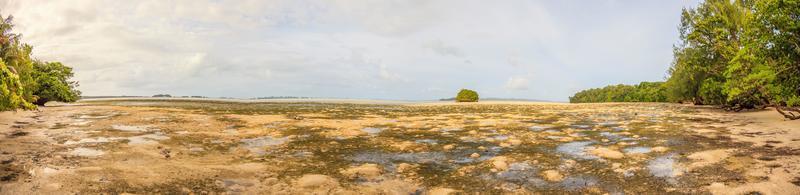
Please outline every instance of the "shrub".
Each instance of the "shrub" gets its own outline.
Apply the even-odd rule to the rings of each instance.
[[[34,95],[38,97],[34,103],[38,105],[43,105],[49,101],[74,102],[79,99],[80,91],[76,90],[78,83],[74,81],[69,81],[70,78],[73,77],[72,68],[64,65],[59,62],[38,62],[34,62],[34,66],[33,79],[36,81],[32,88]]]
[[[479,98],[479,96],[477,92],[472,90],[466,89],[461,89],[455,98],[456,102],[478,102]]]
[[[18,75],[7,66],[1,59],[0,62],[0,111],[10,110],[14,110],[19,108],[32,109],[36,107],[31,104],[23,98],[24,90],[21,83]]]

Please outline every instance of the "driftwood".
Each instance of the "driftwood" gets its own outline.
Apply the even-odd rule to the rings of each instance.
[[[800,108],[788,107],[781,106],[779,105],[775,105],[776,111],[783,115],[786,118],[790,120],[795,120],[800,119]]]

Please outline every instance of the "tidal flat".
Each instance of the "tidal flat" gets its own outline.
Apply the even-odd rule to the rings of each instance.
[[[526,194],[673,194],[733,193],[796,194],[800,188],[800,157],[800,126],[794,121],[777,120],[772,111],[741,113],[724,112],[710,107],[652,103],[575,104],[542,103],[418,104],[385,104],[297,102],[237,102],[194,100],[142,100],[83,101],[78,103],[45,107],[35,112],[3,113],[0,123],[3,127],[0,143],[2,162],[0,194],[40,193],[227,194],[446,194],[450,193],[483,194],[521,193]]]

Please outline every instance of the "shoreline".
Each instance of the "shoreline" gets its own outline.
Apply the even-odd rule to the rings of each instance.
[[[608,104],[621,104],[619,103],[575,103],[563,102],[541,101],[509,100],[487,100],[476,102],[459,102],[449,101],[427,100],[387,100],[365,99],[349,99],[327,98],[291,99],[236,99],[214,98],[171,98],[149,97],[121,97],[119,98],[100,98],[82,99],[73,104],[79,104],[83,102],[123,101],[190,101],[213,102],[249,103],[323,103],[346,104],[388,105],[430,106],[447,105],[566,105],[597,104],[601,105]],[[638,103],[652,103],[650,102],[635,102]],[[62,105],[68,105],[70,104],[56,103]],[[623,104],[629,104],[633,102],[628,102]],[[674,104],[672,103],[663,103],[666,104]],[[658,102],[651,102],[658,104]]]

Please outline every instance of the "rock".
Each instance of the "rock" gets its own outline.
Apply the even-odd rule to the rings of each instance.
[[[14,161],[16,159],[13,156],[9,155],[2,155],[4,156],[0,156],[0,164],[8,164]]]
[[[509,169],[508,168],[507,158],[503,157],[495,157],[493,158],[492,159],[492,164],[494,168],[501,171]]]
[[[480,156],[481,155],[477,153],[473,153],[469,156],[472,158],[479,158]]]
[[[459,192],[460,191],[448,188],[441,188],[437,187],[430,190],[429,190],[427,194],[430,195],[446,195],[455,194]]]
[[[410,172],[411,170],[415,168],[415,166],[407,163],[400,163],[399,165],[398,163],[396,170],[398,171],[396,172],[403,173]]]
[[[452,144],[448,144],[448,145],[443,146],[443,150],[448,151],[453,149],[456,147]]]
[[[160,154],[164,156],[164,158],[168,158],[167,159],[171,157],[171,151],[167,148],[163,148],[160,152]]]
[[[559,141],[562,142],[571,142],[575,140],[575,138],[571,137],[563,137],[559,138]]]
[[[509,143],[512,145],[517,146],[522,144],[522,141],[517,139],[513,139],[509,140]]]
[[[576,166],[577,165],[577,161],[570,159],[569,160],[565,160],[563,164],[560,166],[566,169],[570,169]]]
[[[329,176],[316,174],[308,174],[303,176],[297,180],[297,185],[301,187],[308,188],[310,188],[322,186],[328,184],[335,183],[335,180]]]
[[[668,148],[660,146],[656,147],[653,147],[651,150],[654,152],[664,152],[668,151]]]
[[[610,159],[620,159],[624,157],[624,154],[621,152],[608,148],[602,147],[600,147],[589,151],[589,153],[603,158]]]
[[[362,179],[373,180],[380,176],[382,173],[382,168],[381,168],[376,164],[371,164],[367,163],[369,164],[364,164],[359,166],[350,168],[340,171],[342,174],[352,179]]]
[[[545,180],[552,182],[559,182],[563,180],[564,178],[564,176],[559,172],[555,170],[545,170],[547,171],[543,171],[541,175]]]
[[[392,146],[397,149],[403,151],[408,151],[414,149],[415,146],[416,148],[416,144],[414,142],[408,141],[404,141],[402,142],[393,144]]]
[[[483,146],[479,146],[478,149],[478,150],[483,151],[487,151],[487,148]]]

